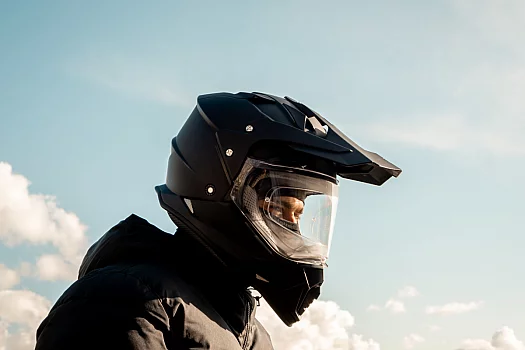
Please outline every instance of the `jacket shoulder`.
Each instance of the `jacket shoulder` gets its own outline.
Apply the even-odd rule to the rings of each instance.
[[[38,328],[37,333],[37,350],[94,349],[111,349],[136,350],[141,349],[164,350],[168,348],[165,340],[170,331],[169,317],[158,296],[153,289],[134,276],[124,266],[112,266],[95,270],[73,283],[60,297]]]
[[[183,280],[173,271],[164,267],[150,264],[114,265],[94,270],[76,281],[63,293],[37,331],[37,338],[44,334],[59,334],[63,337],[81,337],[89,333],[96,332],[102,336],[106,330],[112,330],[111,335],[124,334],[130,331],[122,328],[138,320],[149,324],[132,326],[144,331],[149,327],[158,332],[167,349],[176,348],[197,348],[211,346],[218,349],[234,349],[239,348],[238,342],[225,321],[199,292]]]

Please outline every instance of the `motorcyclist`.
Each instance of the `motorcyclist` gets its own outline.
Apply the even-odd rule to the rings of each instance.
[[[267,93],[216,93],[199,96],[195,108],[171,144],[166,183],[156,188],[159,201],[177,227],[175,235],[162,231],[138,216],[132,215],[112,228],[89,249],[81,265],[78,279],[60,297],[37,331],[37,350],[84,349],[135,349],[156,350],[187,349],[272,349],[270,337],[255,317],[257,303],[250,288],[257,290],[286,325],[290,326],[297,322],[308,306],[319,296],[333,231],[338,200],[338,177],[380,186],[391,177],[400,175],[401,170],[379,156],[360,147],[319,114],[303,104],[288,97],[282,98]],[[115,196],[129,188],[115,188]]]

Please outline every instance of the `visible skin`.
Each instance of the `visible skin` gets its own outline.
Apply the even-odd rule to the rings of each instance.
[[[267,202],[264,200],[259,200],[259,206],[268,211],[272,215],[283,220],[285,220],[291,223],[298,224],[300,217],[303,212],[304,208],[304,204],[301,200],[294,197],[288,196],[277,197],[281,200],[279,201],[275,201]]]

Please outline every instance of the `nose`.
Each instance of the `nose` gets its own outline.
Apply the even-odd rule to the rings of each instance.
[[[297,224],[298,221],[294,210],[293,210],[288,209],[283,211],[283,219],[287,221],[292,223]]]

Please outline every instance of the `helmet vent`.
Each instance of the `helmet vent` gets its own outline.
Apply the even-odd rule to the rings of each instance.
[[[328,126],[324,125],[322,125],[318,119],[314,116],[307,118],[307,124],[309,124],[310,128],[306,127],[305,126],[305,131],[313,132],[316,136],[323,137],[323,138],[327,136],[328,128]]]

